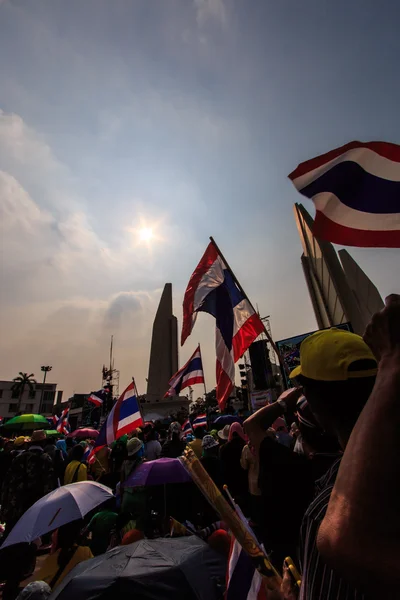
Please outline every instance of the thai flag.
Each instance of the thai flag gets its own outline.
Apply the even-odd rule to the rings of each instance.
[[[96,453],[105,446],[110,444],[125,434],[129,433],[143,424],[143,420],[141,414],[140,409],[135,390],[135,383],[132,381],[122,394],[114,405],[102,427],[98,436],[96,442],[88,459],[88,463],[94,462]]]
[[[252,343],[264,329],[262,322],[250,303],[239,288],[231,272],[222,259],[214,242],[210,242],[200,262],[192,275],[186,290],[183,305],[183,321],[181,342],[182,346],[192,331],[199,311],[208,312],[216,318],[216,376],[217,383],[216,392],[219,405],[222,410],[234,386],[235,372],[234,365]]]
[[[195,429],[201,427],[207,427],[207,416],[204,412],[204,414],[198,415],[193,421],[192,427]]]
[[[182,427],[182,431],[184,435],[191,433],[193,432],[192,427],[189,419],[188,419],[183,423]]]
[[[109,388],[102,388],[102,389],[96,392],[92,392],[88,398],[88,402],[92,403],[96,406],[101,406],[108,399],[110,391]]]
[[[63,434],[66,435],[70,433],[69,420],[69,413],[70,407],[66,407],[62,412],[57,424],[56,428],[58,432]]]
[[[179,394],[183,389],[196,384],[204,383],[204,376],[201,356],[200,347],[199,345],[194,353],[184,366],[170,379],[169,384],[170,387],[164,397],[179,396]]]
[[[313,200],[316,210],[314,233],[319,238],[343,245],[367,247],[400,247],[400,145],[383,142],[370,142],[366,143],[355,141],[301,164],[288,176],[301,194]]]
[[[227,577],[227,587],[225,600],[267,600],[266,591],[261,574],[255,569],[254,564],[248,554],[242,548],[237,540],[233,538],[228,564]]]

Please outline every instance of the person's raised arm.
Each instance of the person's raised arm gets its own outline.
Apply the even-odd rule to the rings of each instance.
[[[244,423],[244,428],[250,440],[250,442],[258,452],[261,443],[268,434],[268,429],[275,421],[279,417],[288,412],[294,412],[298,400],[302,394],[302,388],[293,388],[283,392],[277,401],[260,409],[249,417]]]
[[[400,468],[400,296],[392,295],[387,298],[385,308],[373,317],[364,337],[379,361],[377,379],[372,393],[360,416],[347,444],[325,518],[320,527],[317,547],[329,565],[339,571],[356,585],[370,591],[374,590],[381,597],[393,597],[392,592],[398,593],[400,582],[400,488],[399,484]]]

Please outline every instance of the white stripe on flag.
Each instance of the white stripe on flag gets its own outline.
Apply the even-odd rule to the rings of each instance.
[[[195,292],[194,299],[194,311],[197,311],[199,307],[205,298],[212,290],[221,285],[224,281],[224,270],[226,267],[219,255],[207,272],[203,275]]]
[[[322,192],[312,197],[316,208],[334,222],[340,225],[366,231],[373,230],[377,231],[400,230],[400,214],[369,213],[353,209],[341,202],[339,198],[330,192]]]
[[[119,420],[118,427],[118,431],[122,429],[131,423],[141,418],[141,414],[140,411],[136,412],[137,413],[132,414],[120,421]]]
[[[182,379],[182,384],[184,384],[187,380],[198,377],[203,377],[203,372],[202,370],[198,370],[196,371],[192,371],[186,374]]]

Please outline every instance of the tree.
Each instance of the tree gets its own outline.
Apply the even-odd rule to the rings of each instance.
[[[211,407],[218,406],[218,404],[216,396],[216,389],[214,388],[209,392],[205,394],[205,403],[207,407]]]
[[[22,398],[26,386],[28,386],[30,393],[33,393],[36,383],[37,383],[35,379],[33,379],[34,375],[33,373],[29,374],[21,372],[19,372],[19,375],[13,379],[13,384],[11,388],[13,393],[18,397],[18,412],[20,411],[20,407]]]

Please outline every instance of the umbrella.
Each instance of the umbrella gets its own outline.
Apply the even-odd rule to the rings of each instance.
[[[174,600],[178,598],[188,600],[219,600],[223,594],[227,563],[225,558],[196,536],[191,537],[146,539],[125,546],[121,546],[95,558],[80,563],[71,571],[57,587],[51,596],[52,600],[94,600],[107,600],[111,598],[136,598],[142,600]]]
[[[233,415],[220,415],[214,422],[214,426],[216,426],[216,428],[221,428],[228,424],[230,425],[236,422],[242,424],[242,420],[240,418]]]
[[[99,435],[99,431],[95,429],[91,428],[81,428],[74,431],[66,436],[69,438],[80,438],[84,439],[89,438],[95,438]]]
[[[175,458],[161,458],[156,460],[145,462],[138,466],[128,478],[124,485],[128,487],[157,485],[179,483],[185,483],[193,480],[179,459]]]
[[[41,415],[35,414],[25,414],[23,415],[17,416],[7,421],[7,422],[3,427],[7,429],[16,430],[34,430],[47,428],[49,424],[46,418]]]
[[[46,437],[50,437],[57,436],[61,437],[62,435],[61,433],[55,430],[45,430]]]
[[[56,529],[63,525],[83,517],[94,508],[114,497],[110,488],[92,481],[83,481],[62,486],[51,492],[39,500],[26,511],[13,528],[1,548],[23,542],[31,542],[46,533]]]

